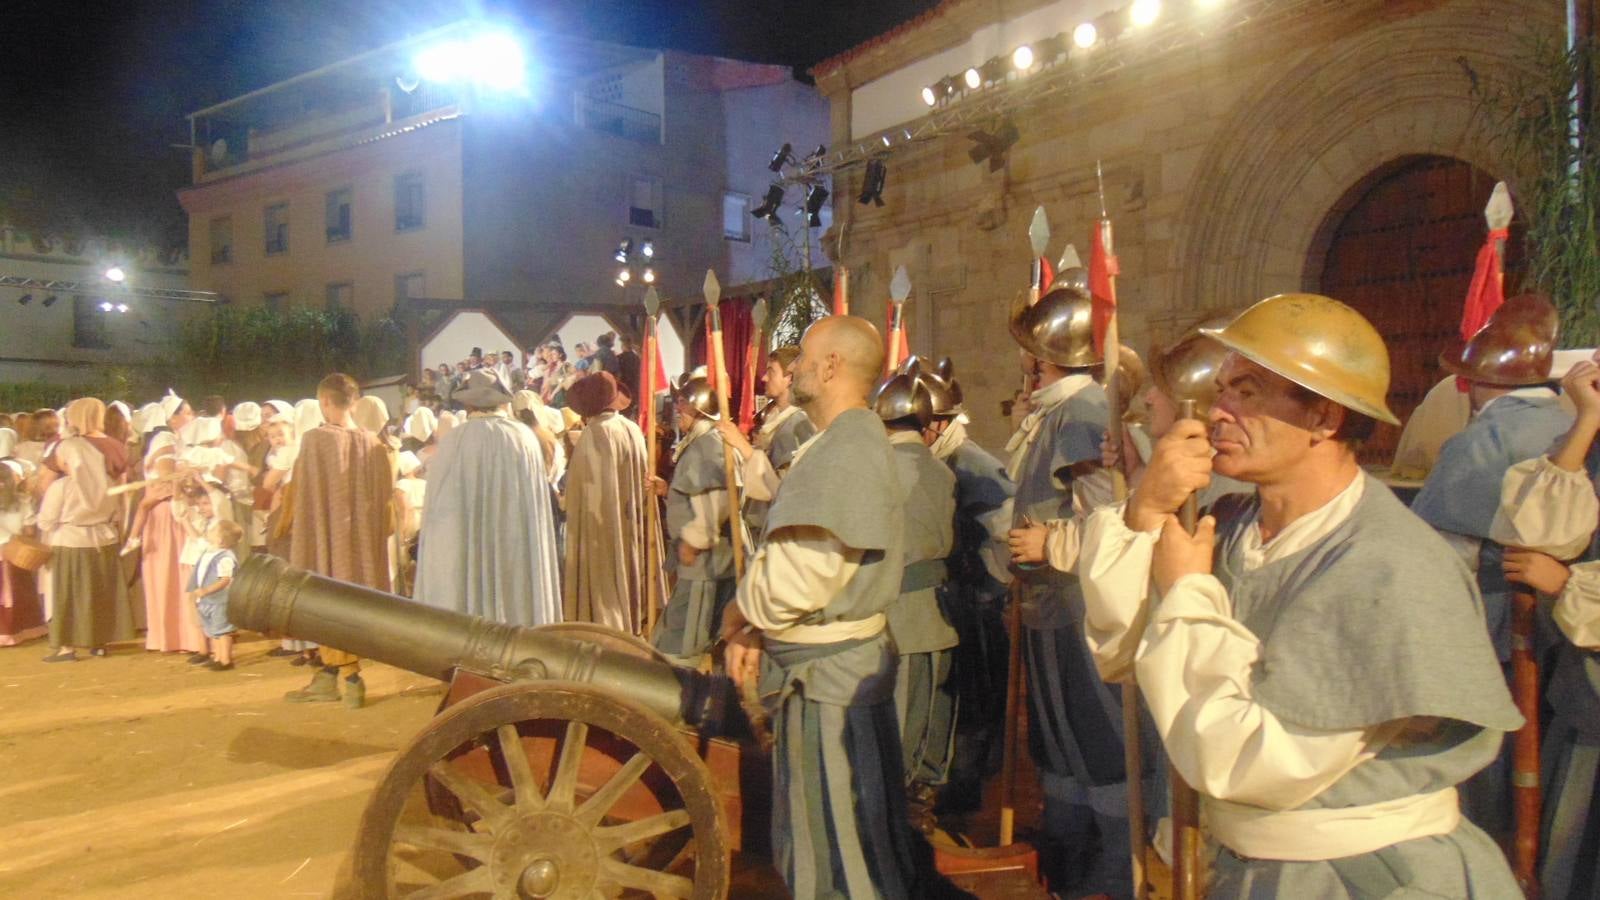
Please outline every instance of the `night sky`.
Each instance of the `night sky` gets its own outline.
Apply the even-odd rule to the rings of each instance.
[[[427,0],[168,0],[126,3],[23,0],[0,14],[0,183],[0,218],[21,226],[90,231],[182,243],[185,225],[173,192],[189,180],[187,152],[170,146],[188,142],[185,113],[458,19],[478,15],[575,36],[795,66],[801,70],[935,6],[938,0],[565,0],[554,2]]]

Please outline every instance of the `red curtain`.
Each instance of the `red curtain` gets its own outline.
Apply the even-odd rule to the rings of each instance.
[[[730,384],[729,394],[736,421],[741,421],[741,399],[745,397],[746,364],[754,322],[752,314],[755,299],[751,297],[724,298],[719,305],[723,329],[723,345]],[[708,326],[697,331],[689,351],[691,366],[706,365],[709,373],[711,366],[708,357]],[[757,381],[763,374],[758,370],[755,374]]]

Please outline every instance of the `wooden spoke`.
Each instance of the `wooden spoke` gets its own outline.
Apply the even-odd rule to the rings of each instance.
[[[587,827],[595,826],[626,792],[638,783],[653,761],[646,753],[640,751],[635,753],[606,783],[587,799],[574,813],[574,818]]]
[[[509,816],[509,809],[496,798],[487,787],[460,772],[446,759],[429,766],[428,775],[455,796],[466,808],[476,813],[484,824],[493,829]]]
[[[532,770],[520,736],[514,724],[503,724],[496,729],[501,752],[511,779],[514,792],[514,805],[524,812],[541,810],[544,805],[544,797]]]
[[[436,884],[418,891],[405,895],[406,900],[443,900],[493,892],[494,888],[491,871],[488,866],[480,866]]]
[[[693,897],[694,883],[686,877],[632,865],[613,859],[606,859],[601,862],[600,880],[624,887],[648,892],[657,897],[688,898]]]
[[[400,824],[395,827],[394,841],[415,847],[468,856],[481,862],[487,862],[492,846],[492,839],[486,835],[435,828]]]
[[[692,822],[688,810],[676,809],[635,821],[615,826],[596,828],[593,833],[597,844],[603,853],[609,853],[624,847],[683,828]]]
[[[573,811],[580,764],[586,748],[588,725],[580,721],[569,721],[561,748],[556,772],[552,780],[546,804],[549,808],[560,811]]]

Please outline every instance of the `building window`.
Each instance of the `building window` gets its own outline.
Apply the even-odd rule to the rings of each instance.
[[[326,285],[325,304],[326,309],[330,312],[341,309],[350,311],[353,307],[353,284],[349,282],[335,283]]]
[[[271,255],[287,253],[289,248],[289,220],[287,203],[280,203],[266,207],[264,214],[265,253]]]
[[[723,195],[723,219],[724,235],[726,239],[747,242],[751,239],[749,220],[750,196],[730,192]]]
[[[414,272],[397,275],[395,279],[395,295],[396,303],[400,304],[409,299],[419,298],[425,296],[424,279],[424,272]]]
[[[395,231],[408,231],[422,228],[425,223],[425,199],[423,179],[421,173],[407,173],[395,177]]]
[[[326,238],[328,243],[347,241],[352,237],[352,191],[348,188],[327,192],[326,199]]]
[[[661,205],[661,185],[658,179],[647,177],[634,177],[630,179],[628,224],[638,227],[657,228],[661,227],[662,214]]]
[[[213,265],[230,263],[232,259],[233,231],[231,217],[227,216],[211,218],[209,225],[210,260]]]
[[[77,296],[74,298],[73,347],[81,349],[109,349],[110,345],[108,337],[107,322],[107,315],[100,307],[101,299],[93,297]]]
[[[286,291],[275,291],[263,293],[263,305],[270,311],[276,313],[283,313],[288,308],[290,294]]]

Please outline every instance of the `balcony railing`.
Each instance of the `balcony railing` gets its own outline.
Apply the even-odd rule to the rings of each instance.
[[[659,114],[611,102],[588,99],[579,101],[583,125],[589,129],[642,143],[661,144],[661,132],[662,118]]]

